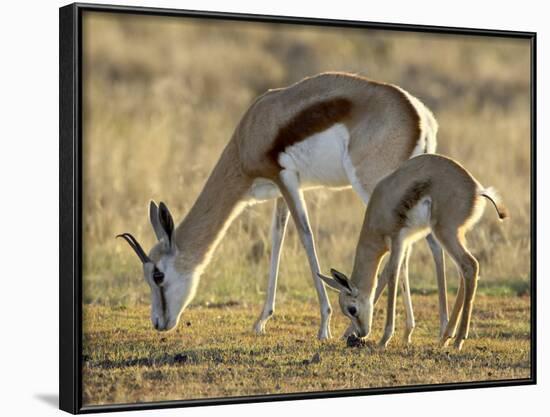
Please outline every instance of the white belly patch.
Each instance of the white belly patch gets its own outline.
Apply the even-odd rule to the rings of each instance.
[[[336,188],[349,186],[350,182],[344,166],[344,159],[348,152],[349,132],[345,125],[338,123],[323,131],[313,135],[285,149],[285,151],[279,154],[278,161],[282,168],[297,171],[300,181],[300,186],[304,188],[320,186],[332,187]]]
[[[428,235],[431,227],[431,206],[432,202],[431,197],[427,196],[421,199],[418,203],[407,212],[407,218],[406,225],[401,232],[402,237],[410,243],[412,243]]]
[[[431,211],[431,197],[427,196],[420,199],[420,201],[407,212],[407,226],[412,227],[427,227],[430,225]]]

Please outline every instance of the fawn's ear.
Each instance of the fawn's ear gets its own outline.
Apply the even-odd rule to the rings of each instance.
[[[319,273],[318,272],[318,276],[332,289],[338,292],[343,292],[347,293],[351,295],[353,291],[352,290],[352,284],[348,282],[347,278],[343,281],[339,279],[328,277]],[[331,274],[332,272],[334,270],[331,270]]]
[[[335,291],[339,292],[343,290],[344,288],[337,282],[334,279],[321,274],[322,273],[317,273],[317,274],[329,288]]]
[[[332,268],[331,268],[330,272],[336,282],[342,287],[351,295],[356,295],[358,294],[358,290],[354,284],[350,281],[346,275]]]

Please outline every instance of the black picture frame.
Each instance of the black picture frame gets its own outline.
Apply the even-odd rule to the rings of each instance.
[[[527,32],[371,22],[214,12],[77,3],[61,7],[59,13],[60,88],[59,92],[60,166],[60,209],[59,308],[59,408],[73,414],[97,412],[151,409],[306,399],[366,395],[512,386],[536,384],[536,333],[536,127],[536,32]],[[510,380],[466,382],[428,385],[299,393],[154,402],[147,403],[83,406],[81,368],[82,356],[82,157],[82,15],[86,11],[187,17],[257,22],[378,29],[393,31],[406,31],[528,39],[531,46],[531,161],[530,169],[531,181],[531,288],[531,378]]]

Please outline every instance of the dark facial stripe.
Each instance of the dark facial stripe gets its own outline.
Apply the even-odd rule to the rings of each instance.
[[[268,157],[278,165],[278,156],[288,147],[314,134],[330,128],[334,124],[342,121],[350,116],[352,108],[352,104],[350,100],[346,98],[335,98],[314,104],[304,109],[300,112],[279,130],[272,147],[268,153]]]
[[[160,286],[159,285],[160,299],[162,312],[162,316],[166,321],[166,301],[163,288]],[[167,324],[165,320],[165,327],[166,325]]]
[[[164,274],[158,269],[156,265],[154,266],[153,275],[153,282],[155,286],[159,289],[160,299],[162,312],[162,316],[165,320],[166,310],[166,301],[164,292],[162,284],[164,278]],[[154,276],[159,273],[162,277],[163,278],[158,279]]]

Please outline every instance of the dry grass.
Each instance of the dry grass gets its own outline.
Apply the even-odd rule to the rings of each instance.
[[[106,358],[118,354],[119,344],[113,345],[111,338],[120,335],[135,341],[137,352],[121,350],[120,355],[147,357],[160,355],[159,335],[147,334],[149,293],[138,262],[127,246],[113,238],[122,231],[132,231],[147,249],[153,242],[153,234],[146,217],[149,199],[165,201],[178,221],[187,213],[243,112],[257,95],[269,88],[284,86],[315,73],[332,70],[356,72],[400,85],[423,100],[434,112],[440,124],[439,151],[460,160],[482,183],[499,189],[513,217],[503,224],[489,208],[477,229],[469,235],[470,247],[481,263],[480,293],[498,295],[515,304],[514,296],[529,294],[530,268],[530,205],[529,46],[528,41],[364,30],[254,24],[123,15],[93,14],[84,16],[84,279],[83,298],[88,316],[96,319],[85,321],[86,351],[92,342],[105,348],[95,353]],[[263,298],[267,279],[271,203],[249,209],[234,222],[200,284],[196,303],[223,303],[234,300],[254,306],[254,317]],[[292,327],[273,326],[269,337],[258,339],[243,335],[250,324],[227,323],[227,335],[216,334],[217,346],[221,349],[220,340],[238,341],[270,352],[289,329],[312,338],[317,326],[315,298],[306,259],[291,224],[283,252],[278,299],[282,303],[307,303],[307,311],[286,310]],[[306,195],[323,271],[332,266],[349,272],[365,207],[351,191],[332,193],[320,191]],[[118,383],[121,394],[116,398],[100,392],[96,372],[102,372],[107,380],[122,371],[130,380],[134,368],[86,369],[85,390],[90,401],[123,401],[136,399],[148,380],[145,376],[126,387]],[[436,289],[432,262],[425,244],[420,243],[411,258],[411,284],[415,293],[430,293]],[[313,374],[310,382],[302,387],[303,378],[285,385],[285,390],[319,389]],[[114,324],[109,314],[115,308],[128,309],[128,318]],[[199,336],[206,350],[214,339],[193,327],[193,340]],[[501,351],[513,346],[509,339],[496,340]],[[449,266],[449,286],[455,288],[456,272]],[[242,320],[245,312],[238,309],[228,319]],[[438,374],[441,381],[459,378],[456,374]],[[182,398],[174,392],[161,393],[159,398]],[[529,299],[523,298],[518,308],[528,311]],[[343,349],[334,340],[323,349]],[[196,316],[198,309],[184,315],[183,321]],[[184,371],[174,366],[172,379]],[[391,379],[378,384],[402,383]],[[178,336],[165,336],[176,343]],[[326,386],[335,389],[337,380]],[[435,319],[436,307],[429,313]]]
[[[405,320],[401,310],[398,319],[398,333],[385,351],[373,344],[362,348],[349,348],[337,337],[328,342],[318,342],[315,338],[317,324],[316,305],[292,302],[285,304],[280,313],[269,325],[269,333],[261,338],[252,334],[250,326],[260,305],[212,306],[197,306],[189,310],[182,325],[174,332],[158,335],[142,318],[148,313],[145,307],[124,309],[99,306],[85,306],[85,320],[87,330],[84,341],[84,402],[88,405],[283,393],[410,385],[526,378],[530,377],[528,298],[484,296],[478,297],[471,336],[460,353],[452,348],[440,348],[437,343],[438,321],[433,312],[437,307],[437,296],[417,296],[414,300],[417,306],[418,326],[413,336],[413,344],[407,346],[399,338]],[[375,337],[380,338],[384,315],[380,308],[375,320]],[[346,326],[343,316],[336,316],[332,328],[340,335]]]

